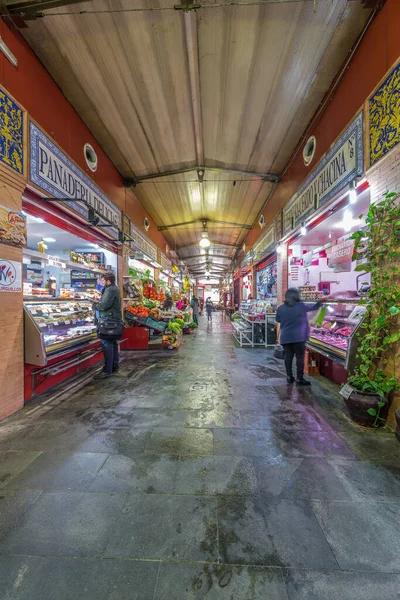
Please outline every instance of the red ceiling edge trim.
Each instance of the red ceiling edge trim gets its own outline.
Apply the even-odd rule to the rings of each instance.
[[[40,197],[35,194],[26,188],[23,194],[23,210],[29,214],[36,217],[41,218],[46,222],[89,242],[95,243],[116,254],[118,253],[118,246],[100,233],[96,229],[83,226],[78,220],[53,204],[54,203],[43,202]]]

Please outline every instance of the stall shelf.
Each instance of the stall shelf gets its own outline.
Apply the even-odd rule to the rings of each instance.
[[[60,263],[65,264],[65,268],[71,270],[83,272],[89,271],[96,274],[101,275],[105,273],[105,268],[102,269],[95,267],[70,261],[63,258],[59,258]],[[50,255],[26,248],[23,251],[23,257],[34,259],[36,261],[42,261],[48,264],[48,263],[56,258]],[[30,264],[26,265],[30,268]]]
[[[266,301],[253,301],[243,301],[240,310],[240,316],[239,320],[232,320],[233,331],[233,335],[241,347],[244,346],[257,347],[255,346],[270,347],[274,346],[276,342],[275,319],[276,314],[273,309],[270,303]]]

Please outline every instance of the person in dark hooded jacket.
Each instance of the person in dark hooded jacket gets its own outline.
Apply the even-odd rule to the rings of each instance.
[[[293,362],[294,356],[296,356],[297,366],[297,374],[296,383],[300,386],[307,386],[311,383],[304,378],[304,367],[306,344],[309,337],[309,327],[307,313],[318,310],[321,305],[321,302],[308,306],[301,301],[299,290],[295,288],[291,288],[286,291],[284,304],[279,307],[276,314],[276,320],[278,324],[278,335],[280,342],[284,350],[284,358],[288,383],[291,384],[295,382],[293,375]]]

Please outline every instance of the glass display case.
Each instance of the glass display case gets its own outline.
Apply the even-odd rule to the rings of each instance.
[[[47,357],[60,350],[68,348],[96,337],[95,315],[92,309],[92,304],[90,300],[63,299],[48,299],[34,301],[24,300],[25,326],[25,362],[36,365],[43,366],[47,363]]]
[[[309,313],[310,329],[310,336],[308,345],[312,348],[324,354],[329,357],[344,363],[346,359],[351,339],[357,327],[360,323],[366,311],[366,307],[362,305],[357,305],[358,300],[351,301],[347,300],[334,300],[324,305],[315,313]]]

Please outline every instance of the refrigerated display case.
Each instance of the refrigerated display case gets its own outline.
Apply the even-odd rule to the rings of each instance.
[[[359,299],[349,300],[338,300],[331,301],[322,307],[315,313],[309,313],[310,327],[310,335],[308,346],[312,349],[337,362],[342,365],[345,365],[351,340],[366,311],[366,306],[358,304]]]
[[[25,328],[25,362],[37,366],[45,366],[51,356],[58,352],[89,341],[96,338],[95,315],[92,308],[91,300],[61,299],[50,299],[24,300]]]

